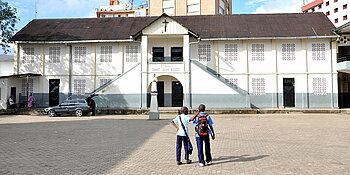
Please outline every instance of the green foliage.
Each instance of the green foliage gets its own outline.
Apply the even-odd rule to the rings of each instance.
[[[16,8],[13,8],[8,5],[8,2],[3,2],[5,1],[0,0],[0,41],[1,39],[0,45],[2,48],[5,54],[10,51],[9,48],[10,47],[9,45],[11,37],[14,35],[15,31],[15,24],[16,24],[18,20],[16,15],[17,11]]]

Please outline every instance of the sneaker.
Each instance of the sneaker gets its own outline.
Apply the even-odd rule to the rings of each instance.
[[[177,162],[177,165],[181,165],[183,163],[181,162]]]
[[[212,165],[212,161],[211,161],[206,164],[211,165]]]
[[[187,164],[191,164],[192,161],[191,160],[187,160],[186,163]]]
[[[204,164],[202,163],[199,164],[200,167],[204,167]]]

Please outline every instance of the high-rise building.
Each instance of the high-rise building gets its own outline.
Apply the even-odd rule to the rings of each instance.
[[[147,16],[158,16],[164,13],[173,16],[199,15],[232,14],[232,0],[146,0],[139,4],[134,4],[134,0],[110,0],[109,6],[101,6],[99,9],[98,7],[96,12],[98,18],[119,17]]]
[[[158,16],[162,14],[163,13],[165,13],[169,15],[179,16],[190,15],[210,15],[221,14],[223,15],[228,14],[232,14],[232,1],[228,0],[149,0],[149,8],[150,16]]]
[[[315,0],[307,4],[302,7],[302,12],[306,13],[311,12],[323,12],[331,21],[336,27],[338,27],[348,22],[349,22],[348,15],[350,15],[350,12],[348,8],[348,5],[350,2],[349,0]]]
[[[126,17],[145,16],[149,16],[148,7],[148,0],[145,0],[144,2],[137,4],[134,3],[134,0],[110,0],[110,2],[109,6],[101,6],[95,10],[98,18],[102,18],[119,17]]]

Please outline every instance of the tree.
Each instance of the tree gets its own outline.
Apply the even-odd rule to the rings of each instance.
[[[16,29],[15,28],[15,24],[16,24],[18,20],[16,15],[17,11],[16,8],[13,8],[8,5],[8,2],[3,2],[5,1],[0,0],[0,41],[1,39],[0,45],[2,48],[5,54],[10,51],[10,47],[9,45],[11,37],[14,35]]]

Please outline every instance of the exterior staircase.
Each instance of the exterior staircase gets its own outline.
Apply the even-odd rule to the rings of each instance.
[[[113,83],[114,82],[123,76],[128,73],[132,70],[139,66],[140,65],[142,64],[139,62],[127,71],[126,71],[123,73],[118,75],[109,81],[97,88],[93,91],[92,90],[91,95],[95,95],[99,92],[103,90]]]

